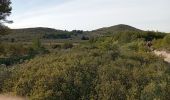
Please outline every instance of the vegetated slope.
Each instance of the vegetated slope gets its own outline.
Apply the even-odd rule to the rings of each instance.
[[[15,39],[19,41],[28,41],[33,39],[34,38],[38,38],[42,39],[45,35],[50,34],[59,34],[70,33],[67,31],[58,30],[50,28],[36,27],[38,28],[31,28],[17,29],[11,29],[11,34],[9,34],[3,37],[6,41],[7,40]]]
[[[83,31],[85,32],[78,30],[69,31],[63,30],[65,31],[61,30],[58,30],[50,28],[41,27],[33,28],[17,29],[11,29],[11,34],[9,34],[3,37],[3,40],[9,40],[7,41],[14,39],[18,41],[29,41],[33,39],[33,38],[48,39],[64,39],[81,40],[83,36],[84,37],[88,37],[89,38],[98,36],[109,35],[115,33],[117,33],[127,31],[132,31],[139,32],[142,30],[133,27],[131,26],[120,24],[121,25],[116,25],[111,27],[107,27],[91,31]]]
[[[109,27],[102,28],[92,31],[92,34],[104,35],[108,35],[121,32],[130,31],[141,32],[142,30],[136,28],[128,25],[120,24],[118,25],[117,25]]]
[[[40,27],[36,27],[38,28],[31,28],[17,29],[12,29],[13,33],[22,33],[33,34],[42,33],[40,34],[51,33],[55,33],[60,31],[61,33],[61,30],[58,30],[50,28]]]
[[[165,100],[169,100],[169,72],[170,68],[169,65],[160,58],[151,53],[149,49],[144,45],[144,41],[133,41],[127,42],[123,44],[116,41],[111,37],[100,37],[95,40],[97,41],[92,41],[87,44],[82,44],[81,46],[70,49],[64,50],[58,50],[57,52],[49,54],[42,56],[38,56],[35,58],[22,64],[11,66],[11,69],[6,71],[1,71],[0,76],[7,76],[1,80],[2,86],[0,90],[6,91],[23,97],[28,96],[32,100],[81,100],[79,99],[88,100],[124,100],[128,99],[133,100],[151,100],[156,99]]]
[[[38,55],[34,58],[30,60],[25,61],[21,64],[17,64],[9,67],[0,67],[0,93],[11,93],[18,96],[27,97],[32,100],[81,100],[79,99],[88,100],[92,99],[99,100],[127,100],[125,99],[134,100],[151,100],[155,99],[162,100],[169,100],[170,89],[169,84],[170,80],[169,76],[170,70],[170,65],[161,58],[156,56],[146,45],[146,40],[151,37],[155,40],[163,39],[165,44],[170,43],[168,42],[169,38],[156,32],[121,32],[121,33],[110,36],[97,37],[92,39],[87,43],[83,43],[74,47],[68,48],[68,43],[65,48],[54,48],[55,50],[48,54],[42,55]],[[169,45],[162,45],[167,46]]]

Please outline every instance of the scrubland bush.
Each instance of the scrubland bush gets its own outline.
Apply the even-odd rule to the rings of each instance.
[[[154,40],[153,43],[154,44],[153,47],[157,49],[162,49],[170,51],[170,35],[168,34],[162,39]]]
[[[127,43],[123,43],[117,39],[113,37],[104,37],[100,38],[96,38],[83,46],[78,46],[73,48],[69,50],[60,50],[55,53],[47,54],[43,56],[38,56],[31,60],[22,64],[16,65],[3,72],[9,72],[8,76],[2,83],[1,89],[3,93],[10,92],[16,95],[26,96],[33,100],[81,100],[79,99],[86,100],[138,100],[154,99],[159,100],[168,100],[170,92],[169,90],[170,74],[170,65],[163,60],[163,59],[156,56],[145,47],[144,40],[137,40],[135,39]],[[96,48],[92,48],[92,46]]]

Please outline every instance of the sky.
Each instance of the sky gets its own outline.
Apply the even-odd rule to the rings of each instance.
[[[104,27],[107,27],[119,24],[125,24],[133,26],[140,29],[146,30],[150,30],[166,32],[170,32],[170,0],[11,0],[13,9],[11,16],[7,19],[11,19],[15,23],[7,25],[11,28],[18,28],[41,27],[46,27],[65,30],[73,30],[77,29],[82,30],[92,30]]]

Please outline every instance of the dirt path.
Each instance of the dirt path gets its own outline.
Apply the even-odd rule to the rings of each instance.
[[[0,100],[28,100],[20,97],[18,97],[8,96],[4,95],[0,95]]]
[[[156,55],[164,57],[164,60],[169,63],[170,63],[170,53],[168,53],[165,51],[159,51],[155,50],[154,52]]]

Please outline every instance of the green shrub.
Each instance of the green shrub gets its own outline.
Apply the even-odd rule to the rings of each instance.
[[[10,72],[5,75],[9,75],[8,78],[3,78],[0,81],[2,83],[1,90],[4,94],[9,92],[15,95],[24,96],[28,97],[33,100],[57,100],[55,99],[64,100],[116,100],[131,100],[162,99],[168,100],[170,91],[169,92],[170,70],[169,64],[164,61],[163,59],[156,56],[149,50],[146,49],[145,44],[145,40],[134,40],[130,42],[126,43],[122,43],[117,40],[113,37],[101,37],[99,38],[95,38],[94,41],[86,44],[82,44],[82,46],[77,46],[71,49],[67,50],[58,50],[57,52],[36,57],[29,61],[11,67],[4,72]],[[71,48],[73,44],[65,43],[63,48]],[[0,70],[0,74],[4,75],[4,74]]]
[[[154,44],[153,47],[157,49],[164,49],[170,51],[170,35],[166,35],[163,39],[154,40],[153,43]]]

